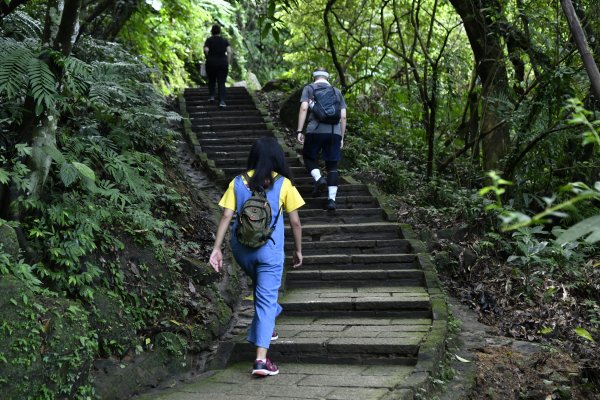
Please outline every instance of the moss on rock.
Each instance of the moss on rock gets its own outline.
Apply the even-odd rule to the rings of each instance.
[[[5,252],[15,259],[18,257],[20,249],[16,232],[11,226],[4,224],[0,224],[0,248]]]
[[[87,312],[75,302],[62,299],[53,299],[45,298],[43,303],[25,284],[14,278],[4,276],[0,283],[0,314],[2,323],[0,327],[0,391],[5,399],[46,399],[69,398],[90,394],[92,390],[88,382],[89,370],[96,351],[96,343],[90,331]]]

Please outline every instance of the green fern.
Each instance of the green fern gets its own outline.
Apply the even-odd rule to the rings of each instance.
[[[54,75],[47,64],[39,59],[35,58],[31,58],[27,67],[27,71],[29,78],[29,84],[31,89],[31,93],[36,103],[36,112],[39,116],[44,107],[48,108],[53,108],[56,101],[57,95],[56,89],[57,83]]]
[[[18,39],[34,38],[38,39],[41,38],[43,27],[40,21],[34,19],[26,13],[21,11],[14,11],[2,19],[3,36],[9,36]]]
[[[0,95],[5,95],[8,99],[13,99],[23,94],[27,84],[27,71],[32,59],[35,59],[33,52],[21,43],[19,43],[11,39],[0,38],[0,53],[3,54],[0,64]]]
[[[64,69],[65,73],[64,78],[64,82],[67,89],[70,93],[77,95],[86,95],[90,87],[89,83],[92,77],[91,70],[91,66],[83,61],[73,57],[68,57],[64,63]]]

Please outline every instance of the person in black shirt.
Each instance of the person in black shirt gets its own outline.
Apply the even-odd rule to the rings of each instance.
[[[226,107],[225,98],[225,84],[227,77],[229,64],[231,63],[232,50],[229,42],[225,38],[221,37],[221,27],[216,24],[211,27],[211,36],[205,41],[204,48],[204,52],[206,56],[206,72],[208,80],[209,100],[211,102],[215,100],[215,86],[218,82],[219,107]]]

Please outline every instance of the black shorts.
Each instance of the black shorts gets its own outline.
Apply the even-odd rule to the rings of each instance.
[[[322,151],[324,161],[339,161],[341,157],[341,135],[326,133],[307,133],[305,136],[305,140],[303,148],[303,156],[310,159],[318,160],[319,153]]]

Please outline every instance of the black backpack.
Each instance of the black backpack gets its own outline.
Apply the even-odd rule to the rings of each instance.
[[[314,96],[311,110],[314,117],[318,122],[335,125],[339,123],[341,118],[341,103],[332,85],[320,85],[318,86],[313,86],[313,96]]]
[[[241,243],[252,248],[258,248],[266,244],[269,240],[274,241],[271,237],[276,225],[282,210],[280,208],[274,223],[271,226],[272,211],[264,190],[262,191],[253,191],[251,197],[244,202],[237,215],[238,224],[235,232],[237,240]],[[249,177],[245,172],[243,175],[247,182],[251,182]],[[278,175],[273,179],[273,183],[282,177]]]

